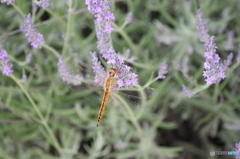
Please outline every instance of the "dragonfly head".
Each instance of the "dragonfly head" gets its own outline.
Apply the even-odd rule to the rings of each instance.
[[[115,68],[111,68],[108,70],[108,74],[112,77],[115,77],[118,72]]]

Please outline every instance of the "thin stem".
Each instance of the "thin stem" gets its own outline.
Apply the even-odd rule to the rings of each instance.
[[[123,104],[127,110],[127,111],[129,114],[130,119],[133,124],[137,130],[137,131],[139,135],[139,137],[142,137],[143,135],[142,131],[139,124],[136,119],[132,111],[129,106],[126,102],[126,101],[123,100],[120,96],[116,94],[116,95]]]
[[[128,44],[129,46],[133,51],[135,54],[137,51],[137,49],[135,45],[127,34],[122,30],[114,23],[113,24],[113,25],[115,29],[119,34],[120,32],[120,34],[125,40]]]
[[[48,45],[44,44],[42,44],[43,47],[53,53],[56,57],[60,56],[60,55],[55,49]]]
[[[72,22],[72,15],[71,17],[72,14],[70,10],[72,9],[72,2],[67,3],[69,4],[69,10],[67,20],[67,27],[64,40],[64,44],[62,52],[63,57],[65,55],[67,51],[67,47],[69,40],[71,30]]]
[[[19,7],[13,3],[12,5],[24,18],[24,14],[25,15]]]
[[[194,90],[193,91],[194,95],[195,94],[208,88],[211,84],[207,84],[203,85],[199,87],[198,87]]]
[[[22,84],[14,75],[10,75],[10,77],[14,80],[24,93],[32,105],[34,109],[38,115],[41,121],[41,122],[47,131],[50,136],[52,140],[53,144],[58,151],[60,153],[61,153],[61,149],[60,145],[57,140],[48,124],[44,118],[42,114],[35,103],[30,95]]]
[[[122,30],[127,26],[128,22],[124,21],[124,23],[118,28],[121,30]]]
[[[154,72],[153,72],[150,77],[148,82],[142,87],[145,88],[149,87],[149,85],[150,85],[159,79],[159,77],[157,77],[153,79],[152,80],[153,76]]]
[[[214,93],[213,98],[214,102],[217,102],[217,99],[219,91],[219,82],[215,84]]]

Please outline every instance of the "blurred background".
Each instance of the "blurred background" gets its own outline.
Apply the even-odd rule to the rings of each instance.
[[[34,8],[34,1],[22,1],[16,0],[11,6],[0,2],[0,39],[4,48],[8,53],[13,66],[13,76],[0,75],[0,158],[7,159],[92,159],[96,158],[113,159],[142,159],[190,159],[235,158],[235,156],[210,156],[210,151],[236,151],[235,144],[240,141],[238,133],[240,129],[239,105],[240,107],[239,63],[236,59],[239,51],[240,35],[240,0],[225,1],[157,0],[138,1],[124,0],[111,0],[111,9],[115,17],[114,24],[115,31],[111,35],[113,47],[138,76],[139,84],[139,89],[129,89],[136,95],[140,97],[138,100],[113,97],[109,100],[105,113],[100,125],[96,127],[97,116],[102,97],[102,90],[92,88],[88,74],[83,74],[88,85],[76,86],[70,86],[61,80],[58,70],[58,54],[63,56],[92,73],[92,59],[89,53],[97,50],[97,41],[93,15],[88,11],[84,1],[72,1],[70,8],[67,1],[51,0],[48,9]],[[218,48],[217,52],[223,62],[232,51],[233,55],[232,64],[226,74],[226,78],[218,83],[207,86],[202,75],[203,69],[205,46],[199,40],[197,29],[197,19],[196,12],[201,7],[210,35],[215,36],[215,42]],[[41,49],[32,48],[23,33],[19,30],[24,21],[24,16],[33,12],[35,25],[38,33],[42,33],[46,42]],[[160,64],[165,61],[168,65],[168,73],[165,79],[157,79]],[[184,96],[182,90],[182,84],[197,93],[191,98]],[[156,89],[149,97],[142,89],[145,84]],[[134,15],[131,22],[126,24],[125,19],[130,12]],[[99,58],[103,65],[108,69],[105,59]],[[33,54],[29,61],[27,61],[29,54]],[[146,102],[147,97],[151,99],[151,103]]]

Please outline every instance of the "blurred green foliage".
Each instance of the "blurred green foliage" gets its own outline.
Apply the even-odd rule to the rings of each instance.
[[[116,17],[115,24],[115,30],[112,34],[112,40],[115,50],[122,55],[128,48],[136,59],[133,63],[128,63],[139,78],[139,84],[144,85],[154,79],[149,77],[156,77],[161,62],[167,61],[169,65],[167,78],[163,80],[157,80],[149,86],[156,88],[157,95],[152,98],[152,103],[141,102],[129,103],[121,98],[116,98],[108,103],[105,114],[99,127],[96,127],[97,115],[102,96],[102,90],[95,91],[87,86],[76,89],[69,89],[61,80],[57,71],[57,54],[70,58],[74,58],[74,62],[91,71],[91,58],[88,52],[97,51],[93,17],[87,10],[84,1],[73,1],[72,8],[69,8],[65,1],[51,0],[48,10],[38,9],[33,19],[38,31],[43,34],[46,42],[42,49],[33,49],[29,44],[23,33],[18,30],[24,19],[20,11],[26,15],[31,12],[31,1],[16,1],[12,7],[0,3],[0,36],[4,47],[8,52],[13,65],[14,73],[11,77],[0,75],[0,158],[7,159],[25,159],[40,158],[49,159],[60,158],[64,159],[101,158],[162,158],[211,158],[209,150],[229,151],[235,149],[234,144],[240,140],[238,134],[240,128],[239,105],[240,101],[239,94],[239,66],[236,62],[240,30],[239,10],[240,0],[223,1],[157,0],[140,1],[120,0],[112,1],[112,11]],[[202,75],[204,59],[204,45],[199,42],[196,29],[196,12],[198,8],[202,8],[211,35],[216,37],[217,52],[223,60],[231,52],[224,50],[228,31],[234,30],[234,56],[233,63],[226,77],[223,81],[200,90],[193,98],[189,99],[182,95],[181,88],[183,84],[196,91],[206,84]],[[132,12],[134,17],[133,22],[122,29],[121,27],[128,12]],[[28,53],[33,53],[31,64],[23,63]],[[27,82],[22,81],[22,75],[27,75]],[[73,8],[72,13],[67,11]],[[184,66],[189,71],[184,71]],[[106,62],[102,60],[105,66]]]

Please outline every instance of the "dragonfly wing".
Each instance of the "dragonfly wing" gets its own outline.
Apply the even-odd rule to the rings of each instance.
[[[151,102],[151,99],[156,96],[158,95],[157,91],[153,88],[148,87],[144,89],[136,87],[132,88],[126,89],[114,89],[113,91],[124,96],[129,99],[135,102],[135,103],[146,102]]]

